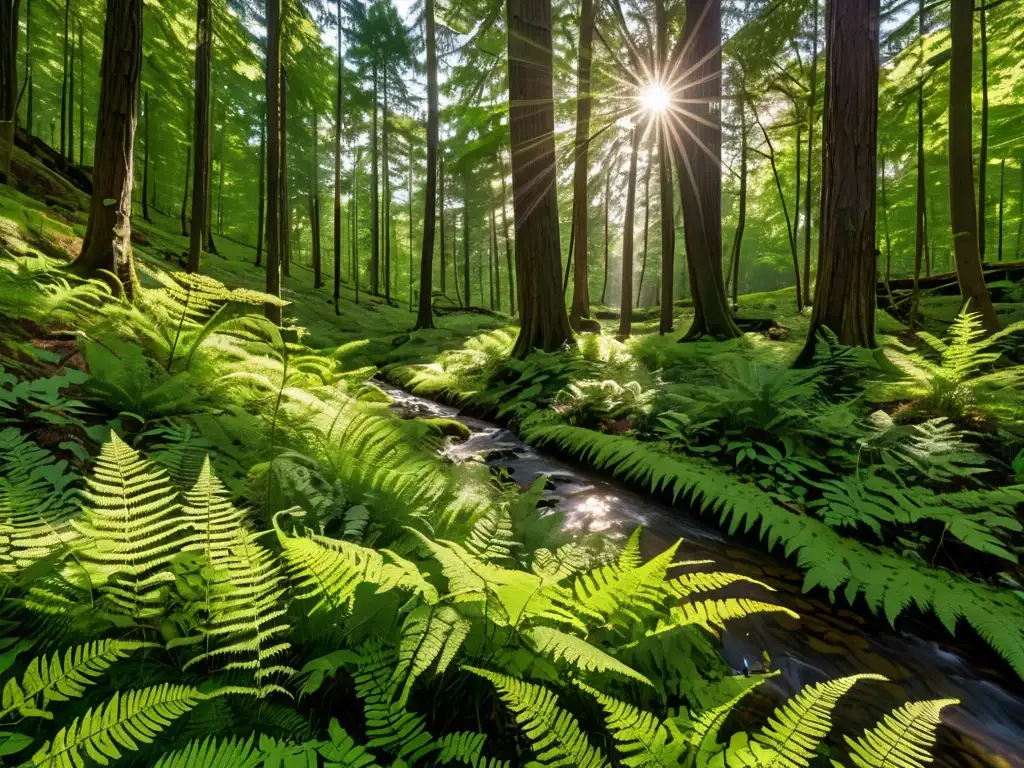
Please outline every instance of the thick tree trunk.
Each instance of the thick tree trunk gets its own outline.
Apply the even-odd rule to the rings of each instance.
[[[627,193],[623,231],[623,240],[621,265],[620,322],[617,337],[622,341],[630,336],[632,315],[633,257],[638,157],[640,144],[646,129],[646,119],[633,127],[627,187]]]
[[[187,212],[188,210],[188,194],[191,169],[191,162],[192,146],[190,142],[187,146],[185,170],[184,189],[180,213],[181,236],[185,237],[189,237],[189,225]]]
[[[149,177],[150,139],[150,131],[149,90],[147,89],[144,95],[144,107],[145,123],[144,132],[145,148],[142,191],[142,208],[144,221],[150,222],[148,203]]]
[[[875,347],[876,248],[875,237],[877,166],[877,121],[879,58],[879,0],[846,0],[830,7],[826,25],[827,83],[823,149],[825,156],[823,202],[820,218],[823,246],[821,250],[810,328],[800,362],[807,362],[813,357],[818,330],[827,326],[844,345]]]
[[[94,155],[93,187],[87,228],[81,252],[72,267],[77,273],[99,277],[102,270],[115,276],[107,278],[116,292],[124,291],[128,298],[133,298],[138,282],[135,274],[131,243],[131,217],[134,147],[142,64],[143,28],[143,0],[107,0],[101,68],[101,83]]]
[[[513,265],[512,240],[507,214],[507,200],[506,171],[500,150],[498,156],[498,167],[501,180],[501,219],[506,258],[509,291],[510,315],[514,317],[516,313],[516,283]]]
[[[280,187],[281,202],[279,226],[280,230],[279,239],[281,270],[282,276],[290,276],[290,267],[292,254],[291,247],[291,208],[288,187],[287,111],[288,74],[287,67],[282,64],[280,71]]]
[[[986,250],[987,179],[988,152],[989,142],[989,110],[987,13],[982,0],[979,14],[980,39],[981,87],[982,96],[978,183],[979,196],[977,212],[978,219],[977,234],[980,259],[984,262]],[[971,33],[973,39],[973,20]]]
[[[551,0],[509,0],[507,6],[508,69],[514,212],[517,238],[516,257],[519,286],[520,331],[512,355],[525,358],[534,348],[553,352],[573,339],[563,300],[560,292],[561,272],[557,208],[554,130],[552,17]]]
[[[372,73],[373,95],[371,154],[371,248],[370,271],[370,294],[379,295],[380,240],[379,223],[379,196],[378,139],[378,70],[375,62]]]
[[[635,306],[640,307],[641,298],[646,270],[648,253],[649,239],[650,199],[650,181],[651,171],[654,159],[653,155],[648,157],[647,166],[645,170],[644,189],[644,212],[643,241],[640,273],[636,295]]]
[[[340,314],[341,253],[342,245],[341,231],[342,223],[341,186],[342,115],[343,99],[343,77],[342,36],[342,1],[338,0],[337,5],[337,76],[335,101],[334,165],[333,220],[333,296],[336,314]]]
[[[469,172],[464,167],[463,178],[463,262],[464,268],[463,273],[465,307],[472,306],[470,251],[470,229]]]
[[[811,262],[812,216],[813,163],[816,120],[815,109],[817,98],[818,66],[819,10],[820,0],[813,0],[813,30],[811,67],[810,74],[810,93],[808,99],[808,129],[807,174],[804,198],[804,259],[803,292],[805,306],[811,304]]]
[[[267,40],[266,81],[267,165],[266,292],[274,296],[281,296],[281,226],[282,202],[280,184],[281,180],[282,82],[281,0],[267,0]],[[267,318],[279,326],[282,321],[281,307],[267,303],[265,310]]]
[[[69,64],[69,29],[71,5],[71,0],[65,0],[63,43],[63,62],[61,92],[60,125],[60,154],[63,159],[68,157],[66,141],[68,86]],[[16,16],[13,23],[18,24],[18,20]]]
[[[707,335],[720,339],[736,338],[742,335],[729,313],[722,268],[721,195],[721,45],[722,41],[721,0],[686,0],[686,18],[681,38],[689,41],[682,56],[683,71],[686,75],[681,95],[687,106],[685,113],[676,119],[682,121],[681,142],[674,142],[682,203],[686,249],[694,300],[694,322],[683,339],[692,339]]]
[[[952,0],[950,29],[951,33],[950,87],[949,104],[949,169],[950,213],[957,273],[963,299],[971,311],[981,313],[985,329],[990,332],[996,332],[1000,326],[984,280],[978,237],[973,178],[972,125],[973,0]]]
[[[570,325],[575,330],[580,330],[580,319],[590,317],[589,295],[588,228],[589,201],[588,186],[591,97],[591,66],[594,16],[592,0],[581,0],[577,79],[577,114],[574,152],[573,223],[576,234],[574,246],[575,265],[573,275],[574,291],[570,314]]]
[[[198,0],[195,63],[195,96],[193,141],[195,148],[191,226],[189,256],[187,268],[189,272],[199,272],[202,252],[206,239],[206,230],[209,225],[207,210],[209,203],[207,196],[210,190],[209,178],[211,170],[210,78],[212,47],[211,0]]]
[[[266,141],[267,137],[266,120],[266,108],[261,120],[260,129],[260,137],[258,183],[257,235],[255,266],[261,266],[264,241],[266,195]]]

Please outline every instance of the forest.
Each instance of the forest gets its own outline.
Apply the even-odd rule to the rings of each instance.
[[[1024,765],[1024,218],[1024,5],[1018,0],[0,0],[0,766],[208,768],[426,767],[1007,768]]]

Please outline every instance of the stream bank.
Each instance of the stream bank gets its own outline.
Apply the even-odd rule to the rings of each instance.
[[[382,382],[374,383],[394,400],[392,406],[410,416],[452,418],[469,428],[468,439],[447,443],[443,454],[453,462],[480,461],[507,473],[522,487],[544,474],[548,479],[547,505],[565,515],[566,528],[573,532],[603,531],[611,535],[626,535],[638,524],[645,528],[641,546],[648,557],[680,538],[685,541],[679,552],[687,559],[711,559],[717,569],[748,575],[772,586],[774,595],[758,588],[726,592],[727,596],[746,596],[780,604],[800,614],[797,620],[782,614],[759,615],[732,622],[722,637],[723,655],[736,672],[762,669],[762,651],[767,652],[771,669],[781,672],[760,689],[775,699],[791,695],[807,684],[868,671],[886,676],[893,684],[853,690],[836,712],[834,733],[855,734],[891,709],[908,700],[958,698],[961,706],[946,710],[934,752],[936,765],[951,768],[1024,768],[1024,700],[1019,682],[1004,670],[947,643],[905,628],[897,632],[877,618],[866,618],[842,605],[802,592],[803,573],[793,565],[731,540],[696,514],[654,500],[558,458],[539,452],[499,425],[464,415],[456,408],[431,401]]]

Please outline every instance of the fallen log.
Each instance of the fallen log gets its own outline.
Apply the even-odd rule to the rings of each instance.
[[[1024,279],[1024,261],[994,263],[990,262],[983,264],[983,271],[986,282],[995,282],[1003,280],[1019,280]],[[919,277],[918,285],[920,290],[928,290],[941,289],[936,292],[948,291],[950,295],[959,292],[957,273],[954,271]],[[913,290],[914,284],[913,276],[889,279],[889,288],[893,291]],[[879,296],[885,295],[886,291],[885,280],[880,280],[877,284],[877,289]]]
[[[52,148],[38,137],[30,136],[23,128],[17,127],[15,134],[15,145],[40,161],[50,171],[64,178],[71,184],[87,194],[92,195],[92,180],[90,174],[81,167],[68,162],[58,151]]]

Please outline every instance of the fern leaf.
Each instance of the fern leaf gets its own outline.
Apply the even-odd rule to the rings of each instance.
[[[13,677],[3,685],[1,720],[15,710],[25,717],[40,717],[51,719],[53,715],[44,709],[52,701],[62,702],[81,697],[87,687],[96,683],[98,678],[114,663],[129,656],[133,652],[141,648],[160,646],[150,643],[102,639],[68,649],[63,653],[63,662],[60,653],[55,653],[51,658],[37,657],[30,661],[20,683]]]
[[[318,751],[320,755],[328,761],[325,765],[338,768],[369,768],[377,766],[374,756],[358,743],[344,730],[336,719],[332,718],[328,727],[330,742],[321,746]]]
[[[883,719],[857,739],[845,738],[852,750],[850,757],[858,768],[922,768],[933,760],[928,749],[935,744],[935,732],[940,723],[942,710],[947,706],[960,704],[958,699],[944,699],[908,703],[883,716]]]
[[[738,582],[750,583],[770,591],[776,591],[771,586],[754,578],[739,574],[724,572],[711,572],[707,573],[692,573],[683,575],[665,582],[664,590],[675,597],[684,598],[697,594],[717,590]]]
[[[103,766],[123,756],[121,750],[137,751],[141,744],[148,744],[174,720],[188,712],[208,696],[189,686],[164,684],[158,686],[115,693],[109,701],[89,710],[60,731],[33,756],[33,764],[39,768],[80,768],[84,763],[83,753]]]
[[[491,682],[496,688],[501,699],[513,714],[529,741],[537,759],[530,766],[550,766],[572,765],[581,768],[597,768],[608,765],[608,761],[599,749],[591,745],[574,717],[559,706],[558,698],[551,690],[500,673],[468,666],[462,668]]]
[[[396,685],[405,677],[405,681],[399,700],[400,705],[405,706],[416,678],[422,674],[438,659],[437,668],[438,674],[442,674],[454,658],[470,630],[470,623],[451,606],[420,606],[411,612],[404,622],[393,679]]]
[[[576,683],[580,688],[595,698],[604,710],[606,726],[615,739],[622,754],[622,764],[634,768],[656,768],[679,765],[690,743],[672,720],[661,721],[653,715],[581,683]]]
[[[840,697],[849,691],[858,681],[866,679],[885,681],[885,677],[874,674],[860,674],[808,686],[775,710],[768,722],[755,737],[757,741],[774,751],[775,757],[763,768],[806,768],[814,756],[817,745],[824,739],[831,727],[831,715]]]
[[[624,568],[617,564],[601,566],[580,575],[573,583],[573,590],[580,606],[593,615],[609,619],[615,614],[621,612],[633,620],[638,620],[637,610],[650,611],[663,600],[665,575],[672,564],[675,552],[682,542],[678,541],[669,548],[639,567]],[[631,556],[625,562],[632,563]]]
[[[227,738],[219,742],[215,737],[208,737],[200,741],[192,741],[186,747],[164,755],[156,763],[155,768],[254,768],[262,764],[265,755],[254,744],[254,736],[250,737],[244,741],[235,737]]]
[[[538,626],[525,631],[525,636],[529,639],[537,653],[550,654],[556,663],[563,660],[585,672],[613,672],[650,685],[650,680],[617,659],[592,645],[585,640],[550,627]]]
[[[773,674],[762,676],[737,678],[740,688],[722,702],[696,712],[691,712],[691,725],[687,736],[692,748],[693,760],[690,764],[705,765],[713,754],[719,751],[718,735],[724,722],[742,700]],[[731,678],[724,681],[725,686],[733,687],[737,684]]]
[[[726,599],[712,599],[685,603],[671,608],[668,617],[659,620],[655,628],[649,631],[648,636],[660,635],[687,626],[697,625],[716,635],[720,629],[725,629],[725,622],[755,614],[775,612],[784,613],[793,618],[799,618],[798,614],[784,606],[743,598],[730,598]]]
[[[531,566],[531,570],[548,582],[557,583],[587,568],[588,560],[586,550],[574,543],[559,546],[554,552],[546,548],[540,548],[535,551]]]
[[[511,519],[506,509],[496,508],[490,510],[478,519],[472,529],[466,542],[466,549],[475,556],[484,561],[506,560],[510,558],[515,547],[519,546],[519,542],[514,539]]]

